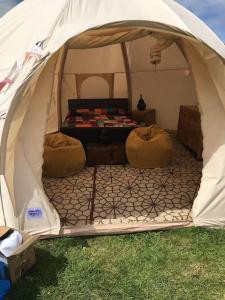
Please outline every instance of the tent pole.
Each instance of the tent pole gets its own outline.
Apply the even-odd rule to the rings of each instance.
[[[62,101],[61,97],[62,83],[63,72],[66,59],[68,50],[68,45],[66,44],[64,46],[64,50],[61,59],[61,61],[58,76],[57,96],[58,101],[57,105],[58,107],[57,112],[58,110],[58,129],[59,131],[62,124]]]
[[[129,111],[133,110],[132,109],[132,88],[131,75],[129,63],[128,57],[127,50],[125,42],[122,42],[121,44],[121,48],[123,56],[124,64],[126,73],[127,85],[128,95]]]

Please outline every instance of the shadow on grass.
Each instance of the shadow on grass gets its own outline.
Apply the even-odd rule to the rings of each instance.
[[[57,287],[61,275],[66,268],[68,264],[68,260],[65,256],[66,251],[71,247],[79,247],[83,248],[88,246],[86,240],[82,239],[71,239],[67,239],[51,240],[46,240],[39,243],[39,247],[35,249],[36,257],[36,264],[28,271],[26,275],[15,284],[9,294],[7,295],[6,300],[16,300],[20,299],[27,300],[31,300],[42,299],[41,294],[41,290],[50,288]]]
[[[24,299],[31,300],[36,299],[40,299],[40,293],[41,289],[52,286],[57,286],[58,282],[58,274],[60,274],[66,266],[67,260],[64,256],[55,257],[45,250],[37,249],[36,254],[37,260],[35,266],[30,269],[27,274],[14,285],[11,291],[6,298],[8,300]]]

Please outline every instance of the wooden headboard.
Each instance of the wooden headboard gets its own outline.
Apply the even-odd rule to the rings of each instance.
[[[85,109],[89,108],[93,109],[98,108],[105,108],[122,109],[126,111],[128,114],[129,110],[129,103],[128,98],[111,98],[109,99],[69,99],[68,102],[68,106],[69,110],[71,113],[75,113],[77,109]]]

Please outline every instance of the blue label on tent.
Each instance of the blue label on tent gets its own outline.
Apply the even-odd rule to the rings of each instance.
[[[42,208],[29,208],[27,211],[27,215],[28,219],[39,219],[43,217],[43,212]]]

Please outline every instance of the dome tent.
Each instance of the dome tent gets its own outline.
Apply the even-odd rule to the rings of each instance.
[[[96,51],[89,48],[111,47],[116,59],[104,73],[121,73],[115,93],[126,93],[121,86],[122,82],[127,82],[127,92],[131,105],[137,96],[140,82],[144,83],[146,97],[151,99],[151,94],[147,88],[153,73],[149,61],[146,69],[145,56],[140,51],[147,48],[149,52],[151,44],[159,44],[167,60],[166,71],[159,73],[172,99],[179,92],[181,96],[197,100],[201,111],[204,142],[203,154],[204,164],[201,186],[193,206],[193,223],[197,226],[225,226],[225,180],[224,176],[225,164],[224,150],[225,144],[225,47],[212,31],[191,13],[172,0],[115,0],[111,1],[97,0],[61,0],[55,1],[47,0],[29,0],[22,3],[0,19],[0,63],[0,99],[1,127],[0,170],[1,190],[0,223],[35,234],[46,235],[64,233],[57,212],[51,204],[43,189],[42,181],[43,147],[44,135],[58,130],[65,107],[63,102],[67,98],[65,84],[71,86],[71,76],[79,66],[70,64],[68,60],[73,51],[78,55],[88,55]],[[171,108],[170,120],[165,125],[163,111],[160,117],[161,126],[174,129],[174,107],[178,107],[176,98],[173,103],[168,101],[164,106],[168,115]],[[174,40],[171,48],[165,49],[161,40],[167,41],[171,38]],[[127,231],[152,229],[156,227],[142,228],[127,228]],[[95,67],[88,66],[88,73],[95,72]],[[111,231],[124,232],[123,228],[112,228]],[[90,226],[90,232],[96,232],[96,228]],[[90,53],[81,54],[82,48]],[[155,88],[160,91],[159,80]],[[169,84],[171,77],[173,73],[173,83]],[[71,73],[67,72],[69,67],[73,69]],[[122,52],[117,48],[120,43]],[[124,67],[120,64],[124,59]],[[151,41],[148,45],[148,37]]]

